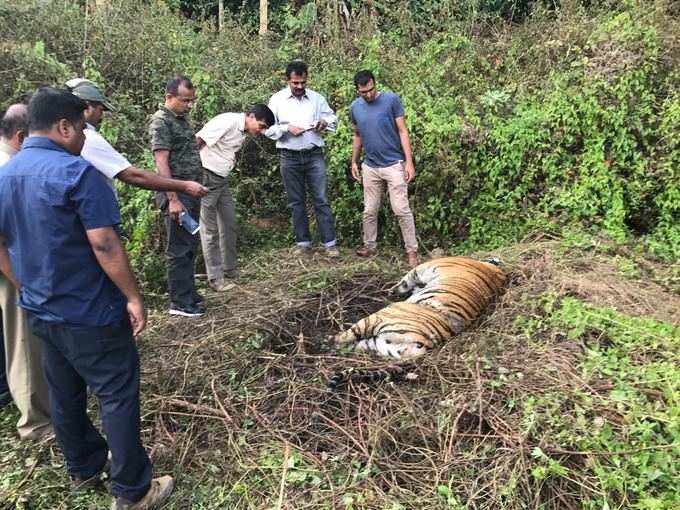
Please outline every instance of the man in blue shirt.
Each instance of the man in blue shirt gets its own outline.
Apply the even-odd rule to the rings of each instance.
[[[390,92],[379,92],[376,87],[375,78],[370,70],[358,71],[354,78],[354,83],[360,97],[352,102],[350,110],[351,120],[354,127],[352,150],[352,175],[360,183],[363,172],[364,201],[363,224],[364,245],[355,252],[360,256],[371,256],[376,252],[377,220],[386,183],[392,209],[399,222],[409,265],[414,268],[418,263],[415,225],[408,199],[408,183],[413,180],[415,173],[409,137],[405,122],[404,109],[398,95]],[[359,163],[362,147],[366,155],[359,171]]]
[[[161,504],[172,491],[172,477],[151,478],[151,465],[140,440],[139,379],[139,358],[134,339],[144,328],[146,321],[144,306],[122,244],[114,228],[121,220],[113,191],[98,171],[79,156],[85,139],[83,112],[87,104],[69,92],[44,87],[35,93],[29,104],[29,135],[18,155],[4,167],[0,177],[0,252],[11,260],[11,268],[3,267],[3,273],[20,288],[19,305],[28,312],[28,321],[35,334],[44,341],[43,362],[50,395],[50,409],[56,436],[65,457],[69,473],[76,486],[98,479],[105,466],[110,448],[112,458],[111,473],[112,509],[139,509]],[[98,398],[106,441],[95,428],[86,413],[88,385]]]

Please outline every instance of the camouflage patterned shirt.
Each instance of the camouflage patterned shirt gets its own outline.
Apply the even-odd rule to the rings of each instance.
[[[173,178],[184,180],[194,180],[200,182],[202,177],[202,167],[199,150],[196,144],[194,131],[187,117],[176,114],[162,105],[159,110],[153,114],[149,127],[152,151],[161,150],[170,150],[169,164]]]

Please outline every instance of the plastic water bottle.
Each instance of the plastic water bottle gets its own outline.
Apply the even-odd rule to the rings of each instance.
[[[185,210],[179,216],[182,227],[194,236],[200,229],[200,226],[198,222],[196,222]]]

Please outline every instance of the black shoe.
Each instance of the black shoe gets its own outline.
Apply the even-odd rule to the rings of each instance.
[[[9,391],[4,392],[0,393],[0,408],[1,408],[7,405],[13,401],[12,397]]]
[[[195,291],[194,290],[193,297],[194,303],[204,303],[205,300],[203,296],[197,292]]]
[[[195,304],[187,306],[183,306],[171,305],[169,312],[170,315],[177,315],[187,317],[198,317],[202,316],[205,312],[205,308],[199,308],[199,306]]]

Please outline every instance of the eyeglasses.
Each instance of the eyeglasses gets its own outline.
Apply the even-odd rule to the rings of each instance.
[[[375,86],[374,86],[369,89],[361,90],[357,90],[357,93],[362,96],[367,95],[368,95],[374,91],[375,90]]]

